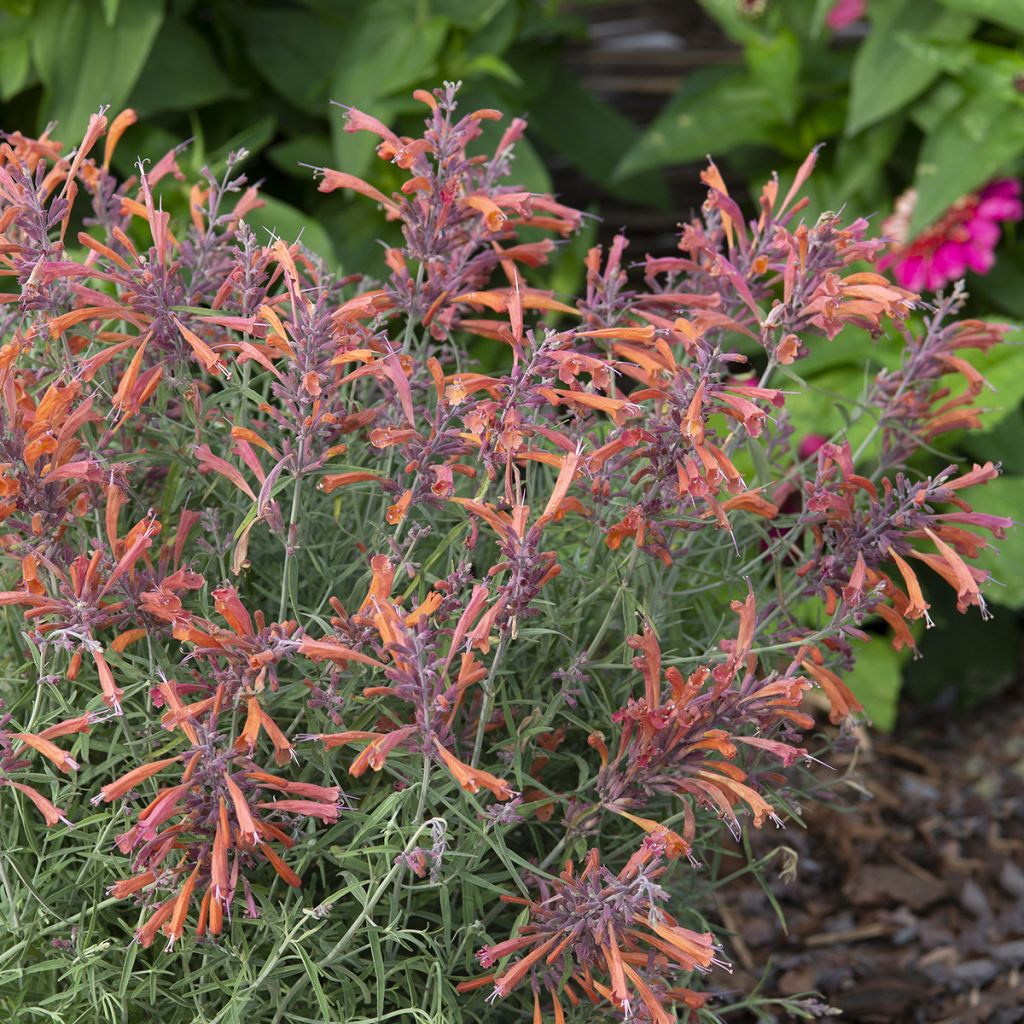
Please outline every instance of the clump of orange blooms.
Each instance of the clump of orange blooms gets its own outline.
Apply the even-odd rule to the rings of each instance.
[[[810,691],[821,691],[838,725],[862,710],[842,678],[878,618],[896,647],[914,647],[933,583],[952,586],[960,609],[986,609],[977,554],[1012,524],[969,505],[966,495],[998,474],[993,463],[921,472],[909,460],[947,431],[974,427],[982,379],[964,354],[1000,344],[1004,328],[958,317],[959,293],[932,308],[870,267],[882,248],[863,220],[802,219],[813,152],[785,191],[773,177],[748,216],[711,162],[702,216],[683,225],[676,253],[627,264],[625,236],[585,256],[578,298],[536,283],[584,218],[552,197],[515,188],[514,148],[527,125],[515,117],[487,151],[478,142],[499,111],[460,111],[454,85],[416,94],[427,115],[422,135],[401,137],[368,113],[349,109],[346,130],[377,136],[379,157],[406,175],[391,195],[339,168],[320,171],[321,191],[354,193],[400,227],[403,243],[386,251],[386,280],[338,275],[297,240],[257,237],[245,217],[263,201],[239,170],[244,153],[188,182],[175,151],[123,181],[110,170],[115,147],[130,145],[133,111],[95,114],[76,148],[8,132],[0,151],[0,599],[9,621],[46,672],[23,693],[5,687],[0,732],[0,803],[27,798],[50,828],[70,827],[89,802],[129,822],[114,839],[125,866],[109,892],[142,908],[139,943],[217,941],[236,913],[255,918],[273,877],[297,888],[323,851],[352,837],[346,813],[398,799],[397,820],[418,836],[432,809],[461,805],[525,854],[491,867],[524,865],[521,926],[480,951],[493,997],[532,1000],[535,1019],[565,1020],[565,1006],[589,1001],[636,1022],[688,1019],[710,999],[698,976],[727,967],[710,932],[680,925],[697,907],[670,910],[673,881],[714,831],[783,822],[793,770],[809,761]],[[876,427],[855,451],[845,436],[823,438],[807,456],[786,415],[787,387],[777,373],[849,329],[904,338],[903,367],[879,375],[864,400]],[[135,742],[113,747],[92,794],[77,782],[76,738],[107,733],[129,721]],[[444,879],[445,857],[473,839],[466,832],[405,851],[392,870]],[[586,845],[583,869],[546,870],[577,839]],[[47,763],[61,782],[60,810],[39,770]],[[537,669],[534,660],[556,648],[561,661]],[[816,602],[816,625],[796,611]]]

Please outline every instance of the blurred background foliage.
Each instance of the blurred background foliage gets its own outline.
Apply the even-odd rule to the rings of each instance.
[[[423,116],[410,91],[453,79],[464,82],[463,103],[529,116],[528,139],[516,149],[516,184],[560,193],[563,200],[601,215],[553,264],[548,284],[569,292],[581,282],[580,256],[590,244],[629,224],[635,253],[672,250],[675,228],[704,199],[697,171],[708,153],[719,163],[734,194],[755,195],[772,168],[789,175],[813,145],[824,142],[806,217],[842,205],[881,222],[908,186],[918,191],[910,233],[925,229],[959,198],[998,176],[1019,176],[1024,162],[1024,2],[1011,0],[591,0],[125,0],[0,0],[0,128],[39,132],[56,120],[55,136],[72,146],[99,105],[136,108],[140,118],[118,150],[119,173],[130,176],[135,154],[154,161],[184,139],[192,140],[180,160],[188,166],[219,168],[231,150],[248,149],[247,175],[263,184],[265,205],[248,220],[259,230],[295,237],[347,269],[382,270],[378,216],[367,201],[318,194],[311,168],[327,165],[365,177],[386,191],[399,185],[397,170],[375,159],[372,137],[343,133],[341,102],[367,110],[402,132]],[[933,608],[938,628],[921,642],[926,659],[906,665],[886,644],[872,644],[853,681],[880,727],[892,727],[899,697],[944,711],[988,698],[1019,678],[1024,592],[1024,531],[1017,530],[990,559],[996,622],[956,617],[948,607]],[[986,511],[1017,517],[1024,508],[1024,347],[1011,347],[986,359],[982,368],[994,386],[984,434],[934,456],[933,465],[956,458],[1001,459],[1008,474],[988,488]],[[830,394],[858,395],[867,362],[883,367],[898,358],[899,343],[852,337],[816,353],[798,368],[809,385],[789,400],[798,433],[827,432],[842,425]],[[1024,320],[1024,246],[1011,227],[989,275],[968,275],[972,313]],[[187,190],[164,198],[187,211]]]

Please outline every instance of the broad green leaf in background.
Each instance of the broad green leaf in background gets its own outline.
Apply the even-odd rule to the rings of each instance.
[[[739,145],[747,143],[770,143],[777,132],[782,131],[770,91],[765,85],[753,79],[747,71],[715,69],[696,72],[689,76],[682,87],[646,131],[624,156],[616,168],[615,177],[620,180],[636,173],[674,163],[703,159],[707,155],[720,155]]]
[[[247,214],[245,220],[254,231],[260,244],[268,244],[271,236],[282,238],[289,242],[300,238],[305,245],[333,265],[336,256],[332,242],[327,232],[316,220],[290,205],[261,194],[263,205]]]
[[[802,378],[812,381],[820,374],[838,367],[855,367],[862,372],[867,365],[872,374],[881,369],[894,369],[899,366],[905,347],[903,341],[894,332],[884,334],[876,340],[866,331],[856,326],[847,325],[832,341],[822,337],[809,338],[808,355],[791,365],[792,369]],[[859,393],[859,383],[853,386],[851,397]]]
[[[894,650],[887,635],[874,635],[870,643],[857,647],[855,668],[844,676],[844,680],[858,700],[863,704],[865,712],[875,727],[889,733],[895,726],[902,683],[902,667],[908,652]]]
[[[980,568],[989,570],[995,583],[986,588],[986,598],[1005,607],[1016,609],[1024,608],[1024,526],[1018,525],[1011,529],[1006,538],[994,542],[991,548],[982,552],[976,563]],[[1019,521],[1024,520],[1024,476],[1003,476],[974,491],[968,496],[979,510],[991,514],[1009,517]]]
[[[626,118],[583,87],[575,77],[564,69],[556,69],[544,83],[544,90],[532,107],[529,119],[530,131],[548,147],[563,156],[589,180],[605,185],[612,194],[638,202],[667,207],[670,199],[661,176],[652,172],[615,179],[609,183],[621,153],[628,150],[639,136],[637,128]]]
[[[489,22],[504,8],[509,5],[509,0],[430,0],[430,13],[443,17],[457,27],[471,31],[477,31]]]
[[[990,21],[1016,31],[1024,33],[1024,5],[1018,0],[940,0],[941,5],[949,10],[959,12]]]
[[[1007,166],[1024,151],[1024,110],[1016,103],[998,102],[983,93],[969,98],[926,137],[918,159],[914,185],[917,191],[917,200],[910,226],[912,236],[933,222],[960,197],[984,184]]]
[[[1018,407],[1000,421],[995,428],[984,433],[966,433],[958,440],[958,444],[970,457],[979,462],[990,460],[1000,463],[1004,472],[1012,476],[1024,476],[1024,412]],[[1024,507],[1019,512],[1024,515]]]
[[[312,180],[313,174],[310,168],[329,166],[333,160],[333,149],[329,137],[325,134],[310,134],[299,135],[285,141],[275,144],[268,149],[267,156],[275,166],[287,174],[306,180]]]
[[[836,148],[835,165],[836,179],[828,198],[831,208],[837,209],[844,204],[853,212],[868,215],[876,213],[880,207],[871,201],[886,196],[883,202],[888,203],[885,175],[887,165],[900,141],[904,129],[898,119],[892,118],[872,126],[853,138],[841,138]]]
[[[206,164],[214,174],[222,174],[228,155],[243,149],[251,153],[260,152],[273,138],[278,120],[272,115],[267,115],[249,126],[212,151],[205,153],[200,139],[190,152],[197,171]]]
[[[970,282],[971,294],[982,299],[986,303],[1020,321],[1024,321],[1024,288],[1020,287],[1024,279],[1024,245],[1004,245],[993,267],[986,275],[975,275]]]
[[[0,12],[20,18],[25,18],[31,14],[35,5],[35,0],[0,0]]]
[[[1002,419],[1018,408],[1024,397],[1024,330],[1019,328],[1007,333],[1005,343],[997,346],[985,354],[970,350],[960,354],[979,369],[992,389],[983,392],[979,399],[979,405],[985,410],[979,415],[983,429],[990,430],[999,424]]]
[[[482,76],[494,78],[514,88],[520,88],[523,84],[522,79],[508,63],[496,55],[483,53],[464,60],[459,68],[460,80],[466,80]]]
[[[450,24],[444,17],[424,16],[424,6],[415,0],[377,0],[372,4],[359,5],[357,14],[347,24],[344,42],[335,55],[335,71],[329,87],[331,101],[369,111],[385,123],[408,104],[407,92],[413,87],[430,83]],[[346,133],[343,110],[335,107],[330,112],[332,138],[337,168],[358,175],[364,174],[370,165],[379,140],[366,133]]]
[[[355,13],[356,4],[337,3],[336,16],[329,18],[294,7],[284,9],[258,8],[240,4],[232,10],[232,19],[240,34],[247,54],[260,74],[281,97],[300,109],[322,116],[326,111],[315,108],[326,103],[331,82]]]
[[[223,71],[206,38],[193,28],[178,20],[168,20],[161,28],[158,44],[154,46],[144,69],[130,95],[129,102],[142,119],[165,110],[194,110],[210,103],[244,96],[246,91],[234,83]]]
[[[18,17],[6,12],[0,12],[0,100],[7,101],[27,86],[31,75],[30,46],[30,20],[25,17]]]
[[[773,36],[756,38],[749,43],[746,49],[746,60],[753,78],[767,90],[776,112],[782,121],[790,123],[796,118],[800,104],[799,82],[801,66],[801,49],[797,37],[788,29],[784,28]]]
[[[975,24],[974,18],[944,9],[932,0],[887,0],[882,3],[872,3],[868,9],[872,24],[871,32],[858,50],[853,69],[846,132],[852,135],[900,109],[925,90],[942,73],[941,65],[910,52],[906,41],[921,39],[951,41],[967,38]]]
[[[991,102],[1006,102],[1019,105],[1024,113],[1024,98],[1016,84],[1024,74],[1024,55],[1007,47],[974,41],[951,43],[939,43],[921,39],[906,38],[905,46],[913,58],[935,65],[959,81],[961,85],[973,91],[985,94]],[[939,83],[937,92],[943,83]]]
[[[40,0],[32,17],[32,57],[45,91],[39,117],[40,129],[53,119],[60,123],[58,136],[70,144],[79,139],[87,127],[89,116],[104,104],[109,104],[113,115],[122,109],[145,64],[163,19],[163,0],[134,0],[121,6],[114,24],[108,26],[102,5],[96,0]]]
[[[926,135],[935,130],[964,100],[967,90],[959,83],[949,77],[938,82],[927,94],[916,101],[910,109],[910,118]]]
[[[517,34],[529,30],[530,26],[528,22],[520,22],[518,3],[512,0],[499,7],[483,25],[465,40],[465,54],[469,58],[487,55],[505,55],[509,48],[516,42]]]

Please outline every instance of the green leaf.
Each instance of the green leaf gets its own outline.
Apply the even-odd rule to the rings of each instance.
[[[936,65],[973,91],[985,93],[993,103],[1001,100],[1020,104],[1024,110],[1024,99],[1015,85],[1024,73],[1024,55],[1007,47],[978,42],[935,43],[925,40],[907,39],[905,45],[914,58]]]
[[[247,214],[245,220],[256,233],[258,240],[264,245],[268,240],[268,235],[279,237],[290,243],[301,237],[302,243],[331,263],[337,258],[330,237],[326,231],[316,220],[284,202],[262,195],[263,206]]]
[[[957,441],[958,446],[974,459],[980,462],[987,460],[997,461],[1001,464],[1004,472],[1010,475],[1024,475],[1024,412],[1018,407],[1002,419],[994,429],[981,433],[973,432],[964,434]]]
[[[941,64],[911,52],[908,42],[924,40],[954,41],[966,38],[974,28],[974,19],[954,12],[944,11],[932,0],[890,0],[870,5],[871,31],[858,51],[853,68],[846,133],[852,135],[902,108],[922,93],[941,73]]]
[[[448,21],[442,17],[424,17],[421,4],[413,0],[379,0],[372,4],[363,5],[348,25],[343,44],[335,54],[335,72],[330,84],[330,99],[369,112],[386,123],[406,105],[408,91],[417,86],[431,85],[441,47],[447,35]],[[364,174],[372,162],[375,148],[379,140],[366,133],[346,133],[343,111],[335,107],[330,113],[335,159],[339,168],[357,175]]]
[[[551,192],[552,183],[549,171],[534,147],[527,138],[521,138],[514,145],[509,182],[528,191],[539,193]]]
[[[786,396],[785,407],[798,437],[810,434],[820,434],[830,437],[846,437],[855,451],[866,440],[876,421],[873,415],[863,412],[858,406],[873,373],[865,363],[843,366],[837,365],[816,374],[805,384],[795,386],[785,385]],[[802,375],[802,361],[791,368],[797,372],[789,379],[796,379]],[[867,453],[868,458],[876,450],[879,443],[877,438]]]
[[[616,168],[615,177],[621,179],[638,172],[671,164],[702,159],[707,155],[719,156],[744,143],[772,143],[778,121],[770,91],[745,71],[714,69],[692,74],[642,136],[626,153]]]
[[[979,416],[983,429],[993,429],[1008,415],[1018,408],[1024,397],[1024,331],[1019,328],[1006,335],[1006,341],[983,354],[970,350],[960,354],[979,369],[993,390],[984,391],[979,400],[984,410]]]
[[[926,95],[913,104],[909,117],[926,135],[937,129],[944,119],[948,117],[963,101],[966,95],[965,88],[953,79],[944,79],[936,84]]]
[[[982,185],[1005,168],[1024,151],[1024,114],[1019,105],[993,101],[986,95],[975,95],[967,100],[926,139],[919,156],[914,184],[918,196],[909,230],[912,236],[936,220],[958,198]]]
[[[1024,6],[1017,0],[940,0],[941,5],[949,10],[958,12],[999,24],[1016,31],[1024,33]]]
[[[733,0],[699,0],[700,5],[729,38],[743,45],[747,45],[763,38],[765,33],[765,14],[770,13],[766,4],[766,11],[753,14],[745,14],[741,5]]]
[[[801,51],[798,39],[790,30],[784,29],[772,37],[754,40],[746,47],[746,59],[753,78],[767,90],[777,113],[782,120],[790,124],[796,116],[800,103],[799,80],[801,65]]]
[[[887,205],[890,200],[886,177],[887,165],[904,135],[904,124],[894,118],[872,126],[853,139],[841,138],[836,149],[835,168],[837,175],[837,183],[828,198],[831,207],[837,208],[841,205],[853,204],[857,211],[868,215],[879,209],[879,201]],[[858,205],[856,199],[865,199]]]
[[[869,644],[856,649],[856,658],[854,670],[846,675],[844,681],[862,704],[868,717],[877,728],[884,732],[890,732],[895,725],[902,682],[902,668],[907,652],[895,652],[886,635],[875,635]]]
[[[273,115],[269,115],[239,132],[222,145],[211,152],[202,159],[202,163],[206,163],[215,174],[222,173],[228,154],[243,149],[253,153],[260,151],[273,138],[277,122]],[[196,157],[201,156],[197,151]]]
[[[178,19],[164,23],[157,42],[130,96],[130,105],[143,117],[169,110],[194,110],[205,105],[246,94],[221,70],[220,63],[204,36]],[[168,82],[174,82],[174,88],[168,88]]]
[[[501,6],[490,20],[465,39],[465,56],[470,59],[487,54],[504,56],[515,41],[520,30],[518,4],[510,3]]]
[[[470,58],[460,65],[460,73],[464,78],[468,79],[478,76],[486,76],[495,78],[515,88],[522,88],[522,80],[513,68],[501,58],[493,54],[483,53]]]
[[[299,9],[262,9],[247,5],[233,6],[233,21],[242,39],[246,53],[259,73],[279,95],[301,109],[321,114],[317,107],[327,102],[329,85],[336,67],[339,51],[343,50],[349,33],[353,3],[339,4],[339,13],[348,17],[328,17]]]
[[[431,0],[430,7],[432,13],[443,17],[454,25],[472,32],[477,31],[499,14],[508,4],[508,0]]]
[[[1004,244],[1000,246],[995,264],[987,274],[974,276],[970,283],[971,295],[980,298],[994,310],[1008,314],[1018,320],[1024,321],[1024,290],[1019,286],[1024,277],[1024,245],[1018,244]]]
[[[976,564],[990,572],[996,585],[990,584],[985,591],[986,598],[1003,606],[1015,609],[1024,608],[1024,528],[1018,524],[1009,531],[1006,538],[995,541],[992,547],[981,552]],[[1018,519],[1024,516],[1024,477],[1003,476],[972,492],[971,501],[978,510],[986,513]]]
[[[23,18],[16,18],[9,14],[0,11],[0,100],[6,101],[21,91],[29,84],[31,73],[30,46],[30,22]]]
[[[70,143],[77,141],[85,131],[90,116],[103,104],[109,104],[114,115],[122,109],[142,71],[163,19],[162,0],[133,0],[122,9],[114,25],[107,25],[100,4],[78,0],[41,0],[33,16],[32,45],[33,61],[45,88],[39,116],[40,128],[53,119],[60,123],[59,137]]]
[[[616,171],[618,156],[640,135],[633,124],[587,89],[568,71],[555,69],[545,84],[543,95],[538,97],[534,113],[530,117],[530,130],[551,149],[563,156],[589,180],[604,187],[614,195],[647,204],[667,206],[670,201],[663,180],[656,174],[619,176]]]
[[[309,167],[321,167],[331,164],[333,153],[330,139],[322,134],[303,134],[276,144],[268,149],[267,156],[280,170],[287,174],[308,181],[312,180],[312,172]]]
[[[116,20],[119,7],[119,0],[102,0],[104,19],[107,26],[112,26]]]
[[[335,1013],[327,1000],[320,978],[319,970],[299,943],[295,943],[294,947],[299,955],[311,984],[318,1007],[325,1021],[329,1020]]]

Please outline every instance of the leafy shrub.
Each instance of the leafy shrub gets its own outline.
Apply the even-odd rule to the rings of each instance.
[[[809,771],[826,740],[813,735],[816,706],[844,727],[862,707],[843,679],[864,646],[914,650],[934,580],[984,615],[986,572],[972,563],[1012,521],[972,509],[966,496],[998,474],[991,462],[918,475],[907,460],[951,431],[976,428],[983,379],[969,359],[1000,344],[1006,329],[959,316],[960,289],[930,305],[867,267],[883,248],[862,219],[800,218],[814,151],[785,189],[773,177],[748,220],[711,163],[703,216],[683,225],[677,254],[647,257],[630,278],[624,237],[585,256],[585,294],[567,301],[529,283],[583,218],[552,198],[506,185],[526,122],[513,118],[488,154],[474,145],[497,110],[457,111],[455,86],[415,94],[428,111],[423,135],[403,138],[366,112],[348,110],[347,131],[368,133],[405,182],[389,195],[348,172],[322,168],[319,190],[356,192],[400,225],[403,243],[386,251],[387,281],[338,276],[300,242],[261,241],[245,221],[262,201],[228,156],[224,175],[186,181],[174,151],[123,182],[109,168],[133,113],[92,116],[83,143],[67,157],[51,138],[9,134],[0,148],[1,259],[17,290],[5,295],[0,372],[0,547],[9,648],[0,749],[9,947],[4,954],[6,1013],[172,1020],[494,1019],[482,995],[556,1021],[600,1012],[642,1020],[713,1019],[736,1000],[724,992],[725,956],[704,911],[730,834],[797,817],[796,799],[828,788]],[[805,392],[797,368],[835,344],[846,327],[900,346],[899,364],[871,378],[834,436],[794,434],[786,407]],[[176,193],[187,195],[188,218],[171,219]],[[792,1012],[814,1014],[814,1000],[790,1000]]]
[[[251,216],[252,224],[294,238],[302,227],[304,242],[326,259],[378,270],[380,226],[370,210],[319,195],[310,186],[309,163],[332,164],[372,178],[379,187],[399,187],[393,167],[375,163],[370,140],[344,132],[344,110],[327,102],[334,97],[370,110],[391,127],[417,131],[419,112],[408,97],[412,89],[443,80],[462,81],[467,102],[519,112],[531,110],[533,140],[520,143],[518,181],[536,192],[552,189],[546,162],[569,165],[610,193],[644,202],[656,197],[667,207],[667,192],[658,175],[629,176],[612,184],[617,147],[639,135],[639,128],[579,84],[560,64],[567,40],[586,34],[586,19],[542,0],[310,0],[284,4],[274,0],[248,0],[244,3],[166,3],[162,0],[15,0],[0,6],[0,123],[42,132],[54,120],[65,138],[79,138],[99,103],[132,107],[142,119],[131,135],[131,148],[115,154],[114,170],[130,175],[136,154],[155,160],[185,135],[194,142],[178,159],[185,172],[198,174],[205,165],[220,174],[229,151],[249,150],[248,175],[266,182],[271,198]]]
[[[636,145],[621,155],[620,175],[701,158],[709,151],[724,159],[728,153],[750,171],[770,160],[800,160],[807,147],[823,139],[836,140],[826,154],[814,197],[828,203],[846,203],[865,213],[887,209],[893,194],[911,185],[919,197],[908,226],[913,236],[931,225],[964,194],[976,190],[998,174],[1019,167],[1024,153],[1024,130],[1020,129],[1024,67],[1020,50],[1024,16],[1016,0],[838,0],[808,6],[798,0],[747,3],[734,0],[701,0],[701,5],[743,50],[743,65],[731,68],[708,68],[689,76]],[[1008,126],[1003,132],[989,130],[995,124]]]

